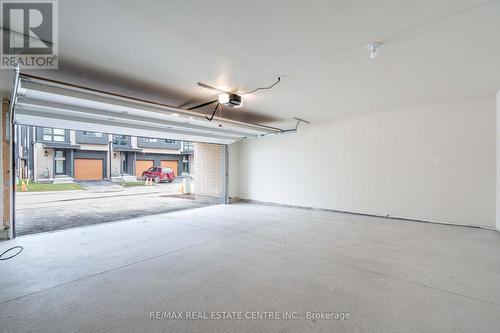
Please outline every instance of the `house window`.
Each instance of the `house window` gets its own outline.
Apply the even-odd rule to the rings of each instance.
[[[113,144],[116,145],[128,145],[129,143],[128,136],[122,135],[114,135],[113,138]]]
[[[164,142],[168,144],[175,144],[176,142],[176,140],[164,139],[159,141],[159,139],[155,138],[143,138],[145,142],[149,143],[153,143]]]
[[[95,132],[91,132],[85,131],[84,130],[83,135],[89,137],[102,138],[103,134],[104,133]]]
[[[65,140],[65,131],[66,130],[62,129],[43,128],[43,140],[46,141],[64,142]]]

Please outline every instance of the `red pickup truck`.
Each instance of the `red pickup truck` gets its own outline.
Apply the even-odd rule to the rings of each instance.
[[[157,183],[164,181],[171,182],[175,179],[175,175],[173,170],[171,168],[158,166],[155,166],[151,167],[142,173],[142,176],[143,180],[150,179],[152,179]]]

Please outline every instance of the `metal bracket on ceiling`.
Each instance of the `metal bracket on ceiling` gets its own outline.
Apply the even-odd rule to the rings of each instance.
[[[296,133],[300,124],[303,123],[309,124],[310,122],[306,120],[300,118],[294,117],[295,121],[296,119],[296,124],[295,128],[291,129],[286,129],[279,132],[278,134],[285,133]]]
[[[259,136],[262,137],[270,135],[274,135],[296,133],[300,124],[302,123],[309,124],[310,122],[306,120],[300,118],[294,117],[295,118],[292,118],[296,120],[296,124],[294,128],[288,129],[284,129],[276,133],[273,133],[263,134]]]

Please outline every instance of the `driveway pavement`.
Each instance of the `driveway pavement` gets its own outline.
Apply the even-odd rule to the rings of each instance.
[[[16,228],[18,235],[29,234],[75,227],[163,213],[178,210],[205,206],[209,204],[197,202],[193,200],[179,197],[181,182],[161,184],[150,186],[131,187],[127,188],[110,186],[90,186],[85,190],[49,192],[36,192],[16,193]]]
[[[120,190],[124,188],[120,185],[122,184],[102,180],[104,181],[86,181],[78,182],[78,185],[79,184],[87,190],[96,191],[101,191]]]

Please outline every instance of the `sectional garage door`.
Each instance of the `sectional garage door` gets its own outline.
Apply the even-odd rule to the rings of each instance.
[[[161,162],[161,166],[163,167],[167,167],[173,169],[174,173],[177,178],[178,174],[178,161],[176,160],[162,160]]]
[[[75,179],[80,181],[85,180],[103,180],[103,163],[102,159],[74,159],[74,171]]]
[[[140,178],[141,176],[142,178],[142,172],[147,170],[154,165],[154,161],[152,160],[137,160],[136,163],[136,177]]]

